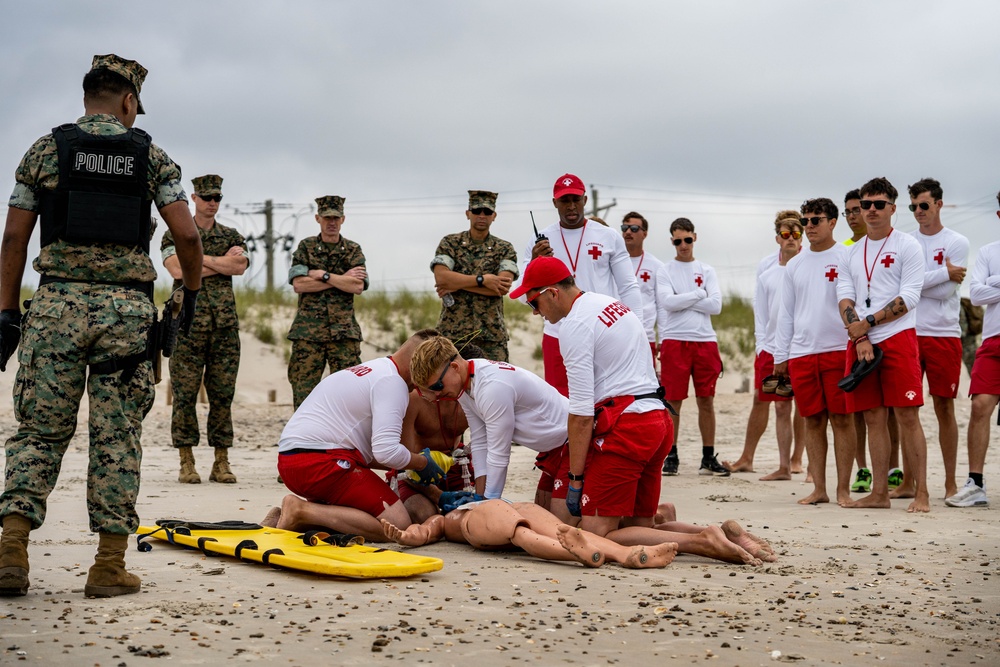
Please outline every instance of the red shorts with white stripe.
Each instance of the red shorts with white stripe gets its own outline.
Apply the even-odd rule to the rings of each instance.
[[[585,516],[653,517],[656,511],[660,495],[662,466],[673,440],[665,436],[666,422],[662,409],[644,413],[625,413],[620,416],[611,433],[596,439],[591,443],[585,466],[585,479],[580,511]]]
[[[768,394],[763,392],[762,387],[763,379],[773,374],[774,366],[774,359],[772,354],[766,351],[762,351],[755,356],[754,371],[754,385],[758,400],[762,402],[780,402],[792,400],[792,397],[781,396],[775,393]]]
[[[378,518],[388,507],[400,502],[400,498],[378,474],[368,468],[361,453],[356,450],[319,450],[315,452],[278,453],[278,471],[286,487],[293,493],[311,502],[356,508]]]
[[[970,396],[979,394],[1000,395],[1000,336],[994,336],[984,340],[976,354],[971,376]]]
[[[921,371],[926,374],[930,395],[953,399],[957,396],[962,364],[962,350],[961,339],[956,337],[943,337],[917,336],[919,360]]]
[[[660,343],[660,361],[661,383],[665,389],[665,400],[678,401],[688,398],[689,381],[693,378],[696,397],[706,397],[715,395],[716,384],[723,370],[723,366],[716,342],[697,342],[666,339]]]
[[[544,378],[546,382],[555,388],[564,396],[568,397],[568,379],[566,370],[559,346],[558,338],[543,334],[542,347]]]
[[[848,396],[836,385],[844,376],[843,367],[844,351],[835,351],[808,355],[788,360],[788,373],[794,394],[794,399],[800,413],[804,418],[820,414],[824,410],[834,414],[846,414],[851,412]]]
[[[854,411],[859,412],[882,406],[887,407],[918,407],[923,405],[923,386],[915,330],[911,328],[896,334],[877,344],[883,353],[883,359],[879,366],[859,384],[857,388],[850,394],[850,399]],[[857,357],[853,342],[850,342],[845,357],[845,365],[842,370],[846,376]]]

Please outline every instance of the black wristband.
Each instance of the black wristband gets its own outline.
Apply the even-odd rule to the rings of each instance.
[[[484,282],[484,278],[482,274],[480,274],[476,276],[476,282],[478,287],[483,287]]]
[[[572,472],[568,472],[568,477],[570,481],[584,482],[584,474],[576,475],[575,476]]]

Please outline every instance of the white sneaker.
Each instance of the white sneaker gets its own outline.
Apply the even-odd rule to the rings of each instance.
[[[988,499],[984,488],[978,487],[970,477],[963,488],[958,491],[955,495],[945,499],[945,505],[952,507],[984,507],[988,505]]]

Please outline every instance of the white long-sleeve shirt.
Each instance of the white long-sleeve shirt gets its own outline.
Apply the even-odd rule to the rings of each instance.
[[[763,350],[773,354],[775,344],[780,303],[780,293],[786,267],[776,264],[760,274],[756,284],[754,306],[753,304],[755,327],[755,353],[760,354]]]
[[[712,267],[698,260],[684,262],[674,259],[665,263],[657,275],[657,320],[660,342],[667,339],[697,342],[713,342],[717,340],[710,317],[721,312],[722,301],[721,292],[715,271]]]
[[[923,285],[920,302],[916,314],[916,333],[920,336],[947,337],[959,338],[961,334],[959,319],[960,306],[959,283],[950,280],[946,260],[957,266],[967,267],[968,263],[969,243],[966,237],[948,228],[943,228],[938,233],[931,235],[924,234],[918,229],[910,233],[921,246],[925,264]]]
[[[920,244],[910,235],[893,230],[887,238],[876,240],[866,237],[848,248],[839,270],[841,277],[837,282],[837,294],[839,300],[849,299],[855,303],[855,311],[861,319],[882,310],[897,296],[902,297],[908,312],[892,322],[881,323],[866,334],[872,343],[877,343],[905,330],[916,327],[916,312],[924,282],[924,264]],[[870,306],[865,303],[870,297]],[[870,292],[868,274],[870,274]]]
[[[575,300],[569,313],[562,321],[560,348],[566,367],[569,391],[569,413],[580,416],[593,416],[595,404],[609,398],[630,395],[643,395],[654,392],[659,386],[642,323],[637,316],[618,300],[601,294],[585,293]],[[640,413],[663,408],[662,402],[657,399],[643,399],[632,404],[624,411]]]
[[[536,452],[547,452],[562,446],[567,440],[568,400],[541,378],[527,370],[507,363],[476,359],[469,362],[471,378],[468,388],[458,399],[468,421],[471,435],[469,445],[473,466],[477,476],[486,476],[485,498],[500,498],[504,489],[513,441]]]
[[[657,314],[656,291],[656,277],[663,264],[659,259],[647,252],[643,252],[640,257],[630,257],[639,287],[643,303],[642,315],[641,319],[649,342],[656,342],[656,336],[655,330]]]
[[[986,306],[984,316],[982,338],[985,339],[1000,335],[1000,288],[1000,241],[996,241],[980,248],[970,279],[970,300],[974,305]]]
[[[780,306],[778,312],[773,354],[776,364],[804,356],[847,349],[848,336],[839,313],[838,302],[838,285],[845,280],[839,269],[850,249],[836,242],[831,248],[820,252],[804,249],[786,264],[780,291]]]
[[[557,222],[540,231],[547,237],[554,256],[563,261],[573,274],[577,286],[583,291],[604,294],[620,300],[636,313],[643,313],[643,304],[641,294],[622,235],[596,222],[589,221],[578,229],[564,229]],[[526,247],[519,261],[522,278],[525,269],[531,258],[531,250],[535,243],[533,239]],[[543,333],[558,338],[560,325],[544,322]]]
[[[279,441],[279,453],[293,449],[352,449],[361,452],[368,465],[374,460],[390,469],[405,469],[410,462],[410,451],[400,441],[402,424],[409,400],[409,391],[394,362],[390,357],[382,357],[335,373],[322,380],[303,402],[286,424]]]

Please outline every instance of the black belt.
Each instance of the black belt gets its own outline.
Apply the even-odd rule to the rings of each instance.
[[[312,454],[323,453],[327,453],[335,450],[324,449],[296,448],[280,452],[279,451],[279,455],[292,455],[312,453]]]
[[[139,291],[146,295],[153,302],[153,287],[154,283],[150,281],[121,281],[99,280],[90,280],[59,277],[47,275],[42,275],[39,282],[39,287],[47,284],[56,283],[77,283],[107,285],[118,286]]]
[[[653,399],[660,400],[668,411],[674,416],[678,416],[678,413],[674,409],[667,401],[664,397],[665,393],[664,387],[660,386],[655,392],[639,395],[634,395],[632,399],[636,400]]]

